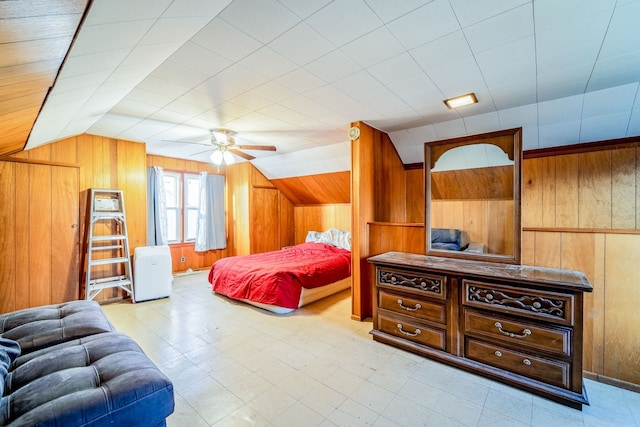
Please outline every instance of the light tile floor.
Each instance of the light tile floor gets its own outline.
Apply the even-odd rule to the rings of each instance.
[[[277,315],[226,299],[211,292],[205,272],[175,278],[171,298],[134,304],[128,302],[102,306],[116,328],[134,338],[149,356],[174,381],[176,408],[168,420],[169,426],[422,426],[563,426],[640,426],[640,394],[588,380],[586,386],[591,404],[581,412],[533,395],[374,341],[369,334],[372,323],[350,320],[350,293],[345,291],[286,315]]]

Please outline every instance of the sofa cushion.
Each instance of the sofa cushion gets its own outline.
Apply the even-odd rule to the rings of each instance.
[[[7,375],[10,368],[11,364],[16,357],[20,354],[20,348],[19,344],[15,341],[4,338],[0,338],[0,396],[4,395],[5,383],[5,379]]]
[[[23,354],[52,345],[93,334],[114,331],[114,329],[102,311],[98,303],[94,301],[81,300],[58,304],[26,309],[0,315],[0,337],[6,338],[17,341],[20,345]]]
[[[23,426],[37,425],[42,426],[89,426],[162,425],[174,409],[173,384],[146,356],[137,344],[124,334],[109,332],[74,340],[36,351],[19,357],[14,361],[12,370],[7,377],[6,393],[0,404],[0,425]]]

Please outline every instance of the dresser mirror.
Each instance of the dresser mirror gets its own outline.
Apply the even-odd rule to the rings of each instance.
[[[521,259],[521,183],[522,135],[521,128],[517,128],[482,134],[425,143],[425,210],[426,254],[436,256],[520,264]]]

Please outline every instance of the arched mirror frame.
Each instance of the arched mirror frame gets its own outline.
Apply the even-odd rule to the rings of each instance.
[[[521,264],[521,178],[522,148],[522,128],[514,128],[505,130],[438,141],[424,143],[425,209],[425,239],[427,255],[483,261],[487,261],[517,264]],[[497,146],[509,156],[514,162],[513,187],[514,216],[513,221],[513,255],[505,255],[485,253],[480,254],[461,251],[435,250],[431,246],[431,202],[432,196],[431,171],[438,159],[446,152],[454,148],[474,144],[492,144]],[[510,135],[512,138],[503,138]]]

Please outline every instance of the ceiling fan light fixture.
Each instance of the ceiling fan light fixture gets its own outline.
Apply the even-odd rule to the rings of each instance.
[[[224,151],[222,154],[225,164],[229,165],[234,163],[235,161],[234,157],[231,152],[227,151]]]
[[[215,164],[217,165],[221,165],[223,161],[223,155],[222,151],[218,150],[215,150],[210,157],[211,161]]]
[[[443,101],[448,108],[452,109],[472,104],[477,103],[478,101],[475,93],[469,93],[469,94],[447,99]]]

